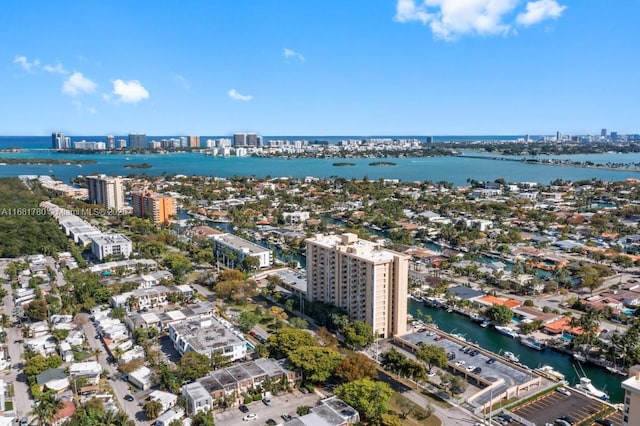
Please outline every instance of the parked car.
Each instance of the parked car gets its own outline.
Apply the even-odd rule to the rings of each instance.
[[[455,362],[455,365],[459,367],[461,367],[465,365],[466,364],[464,360],[459,360]]]
[[[486,362],[486,364],[492,364],[496,362],[496,359],[494,358],[489,358]]]
[[[594,423],[604,426],[614,426],[613,422],[611,420],[605,419],[599,419],[594,421],[596,422]]]
[[[482,370],[481,367],[478,366],[474,368],[472,372],[478,374],[479,372],[480,374]]]
[[[277,424],[277,423],[273,418],[272,420],[271,418],[267,420],[266,423],[269,426],[276,426]]]
[[[571,426],[571,424],[559,418],[555,420],[555,425],[558,426]]]
[[[270,406],[271,404],[271,400],[268,398],[264,398],[262,401],[265,405]]]
[[[456,358],[456,354],[453,352],[448,352],[447,354],[447,358],[448,360],[452,360]]]
[[[28,425],[28,421],[27,417],[23,417],[20,421],[20,426],[26,426]]]
[[[292,416],[287,413],[283,413],[281,417],[284,419],[282,420],[288,421],[292,419]]]
[[[126,395],[125,395],[124,399],[129,402],[134,401],[134,397],[132,395],[128,394]]]
[[[558,418],[560,420],[562,420],[572,425],[576,423],[576,420],[568,416],[565,415]]]
[[[559,387],[555,390],[558,392],[566,396],[571,396],[571,392],[565,387]]]
[[[249,408],[245,405],[241,405],[239,408],[241,412],[246,413],[248,413],[249,412]]]
[[[241,419],[244,421],[249,421],[257,419],[257,415],[255,413],[251,413],[246,415]]]
[[[474,350],[470,352],[471,357],[472,356],[475,356],[479,354],[480,353],[479,350]]]

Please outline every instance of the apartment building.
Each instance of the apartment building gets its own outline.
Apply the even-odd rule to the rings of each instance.
[[[177,209],[175,199],[168,195],[156,193],[148,190],[131,191],[133,214],[138,217],[147,217],[159,224],[167,224],[176,215]]]
[[[122,178],[103,175],[87,176],[88,191],[89,197],[89,202],[93,204],[101,205],[107,208],[121,211],[125,206]]]
[[[346,233],[341,235],[324,235],[320,234],[306,240],[307,258],[307,300],[312,301],[320,301],[334,305],[345,310],[351,320],[361,320],[372,326],[375,334],[383,338],[405,334],[407,329],[407,314],[408,256],[384,248],[381,244],[360,239],[354,234]]]

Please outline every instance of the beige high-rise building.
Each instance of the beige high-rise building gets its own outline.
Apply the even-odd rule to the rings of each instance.
[[[347,233],[340,235],[324,235],[320,234],[306,240],[307,260],[307,300],[312,301],[321,301],[344,309],[351,320],[361,320],[372,326],[375,335],[384,338],[405,334],[407,330],[407,318],[408,256],[384,248],[380,244],[360,239],[354,234]]]
[[[622,426],[631,426],[640,425],[640,365],[635,365],[629,369],[629,378],[622,382],[622,387],[625,391],[624,407],[623,414],[623,421]]]
[[[189,147],[194,148],[199,148],[200,146],[200,136],[189,136],[188,141],[188,143]]]
[[[87,180],[89,193],[89,202],[93,204],[101,205],[107,208],[122,211],[125,205],[124,200],[124,194],[122,180],[120,177],[115,177],[103,175],[96,175],[92,176],[87,176]]]

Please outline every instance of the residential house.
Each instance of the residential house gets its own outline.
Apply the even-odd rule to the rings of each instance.
[[[209,411],[212,407],[212,399],[210,394],[200,382],[196,381],[185,385],[182,388],[181,394],[185,398],[187,407],[187,412],[190,416],[202,411]]]

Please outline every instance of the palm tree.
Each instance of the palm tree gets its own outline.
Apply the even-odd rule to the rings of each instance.
[[[33,413],[38,421],[38,424],[42,426],[50,424],[56,414],[62,406],[62,402],[56,399],[54,394],[50,392],[44,392],[41,396],[36,403]]]

